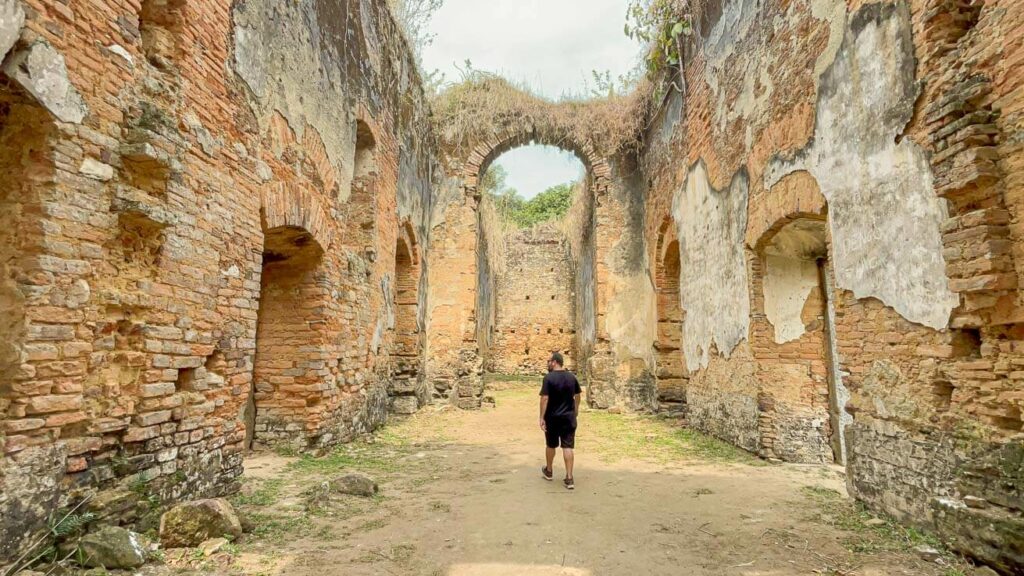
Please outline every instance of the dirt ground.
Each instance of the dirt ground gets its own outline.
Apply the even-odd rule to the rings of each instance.
[[[247,460],[244,490],[234,503],[255,528],[252,534],[213,557],[202,559],[200,553],[167,558],[168,563],[222,573],[310,576],[393,575],[495,576],[506,575],[704,575],[769,576],[806,574],[952,576],[970,573],[950,555],[926,562],[913,548],[935,542],[859,510],[847,499],[840,468],[767,464],[735,449],[656,418],[583,412],[577,437],[576,491],[570,493],[561,484],[563,469],[558,456],[555,483],[541,479],[542,436],[536,424],[536,396],[532,387],[497,391],[497,408],[466,412],[429,407],[413,418],[391,423],[382,433],[319,458],[260,453]],[[382,492],[376,497],[334,496],[330,501],[310,504],[309,493],[326,480],[351,471],[366,472],[379,482]]]

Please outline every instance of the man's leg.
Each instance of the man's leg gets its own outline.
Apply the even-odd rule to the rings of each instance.
[[[555,455],[556,455],[556,448],[546,447],[546,460],[547,470],[553,471],[553,467],[552,467]]]
[[[570,448],[563,448],[563,456],[566,469],[566,479],[573,479],[574,455],[574,449]]]

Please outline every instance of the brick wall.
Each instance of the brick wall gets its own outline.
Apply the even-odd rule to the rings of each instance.
[[[488,370],[496,373],[532,375],[543,374],[552,351],[558,351],[565,355],[568,369],[575,369],[575,293],[573,268],[570,264],[567,243],[558,224],[544,223],[530,229],[507,232],[505,239],[505,264],[496,281],[496,317],[493,329],[494,333],[486,361]]]
[[[383,424],[389,404],[386,382],[411,370],[408,336],[425,323],[419,293],[408,296],[420,273],[396,270],[427,249],[435,157],[423,118],[426,106],[406,44],[382,2],[315,2],[289,7],[273,22],[246,19],[277,7],[277,2],[164,2],[129,0],[51,2],[23,1],[27,24],[9,57],[45,63],[56,91],[42,90],[32,77],[0,74],[0,220],[3,224],[0,293],[0,444],[4,449],[0,469],[0,559],[14,553],[55,508],[92,497],[96,512],[115,521],[147,514],[144,502],[223,494],[235,490],[247,436],[258,444],[285,442],[307,449],[347,439]],[[336,75],[326,85],[343,93],[315,106],[279,106],[271,90],[318,91],[311,83],[325,70]],[[287,57],[298,63],[270,89],[256,81]],[[248,60],[247,46],[232,37],[242,27],[258,38],[266,59]],[[266,26],[322,36],[321,43],[292,43]],[[400,215],[409,226],[409,253],[397,254]],[[418,143],[399,151],[399,131]]]
[[[714,350],[708,365],[690,373],[686,392],[690,424],[761,454],[793,461],[840,461],[845,447],[851,492],[868,505],[940,534],[956,548],[1011,574],[1022,565],[1021,536],[1021,382],[1014,377],[1019,330],[1019,249],[1015,190],[1020,189],[1020,84],[1011,64],[1022,49],[1010,31],[1024,19],[1024,6],[1011,2],[835,2],[812,9],[809,2],[761,5],[746,12],[736,0],[694,2],[696,35],[687,46],[680,93],[668,94],[652,120],[641,164],[652,184],[646,198],[645,239],[649,251],[662,250],[661,230],[687,177],[687,166],[703,162],[713,188],[722,191],[741,169],[750,176],[745,247],[751,315],[747,338],[731,351]],[[782,179],[765,177],[780,160],[798,162],[808,141],[822,141],[829,122],[816,107],[826,87],[823,73],[859,28],[899,16],[901,10],[908,14],[901,30],[913,49],[913,79],[923,90],[899,136],[929,150],[935,195],[948,200],[949,218],[940,226],[947,281],[960,303],[941,330],[910,321],[881,299],[864,295],[862,288],[838,281],[834,255],[854,242],[870,248],[885,224],[871,223],[859,238],[836,238],[835,208],[822,196],[845,171],[870,164],[870,150],[834,157],[827,173],[794,172]],[[824,253],[794,259],[768,246],[786,229],[807,222],[827,223]],[[909,190],[889,216],[898,219],[911,201]],[[809,261],[818,261],[821,273],[815,287]],[[682,297],[680,304],[689,321],[694,307]],[[863,143],[869,136],[852,134],[853,142]],[[799,295],[785,303],[786,288]],[[706,272],[682,269],[681,276]],[[651,282],[662,282],[654,268]]]

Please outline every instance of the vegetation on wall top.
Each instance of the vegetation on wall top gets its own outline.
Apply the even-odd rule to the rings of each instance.
[[[449,86],[434,96],[432,106],[436,131],[448,156],[453,159],[466,159],[476,146],[511,133],[533,136],[538,142],[580,152],[575,148],[590,145],[601,157],[609,157],[618,152],[638,145],[646,111],[646,99],[634,93],[590,99],[570,99],[554,102],[534,94],[526,87],[516,85],[494,74],[473,69],[468,61],[461,81]]]
[[[627,14],[627,19],[624,30],[626,35],[647,45],[648,49],[644,62],[649,76],[656,76],[668,68],[679,66],[682,60],[681,39],[692,34],[689,0],[631,0]]]

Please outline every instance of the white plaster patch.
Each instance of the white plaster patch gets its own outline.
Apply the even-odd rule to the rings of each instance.
[[[777,343],[786,343],[800,338],[806,330],[802,315],[803,308],[812,292],[819,284],[817,262],[769,254],[765,256],[764,300],[765,312],[767,318],[774,328],[774,336]]]
[[[615,358],[643,358],[653,367],[654,361],[651,343],[657,339],[656,295],[649,274],[622,276],[612,275],[611,279],[611,293],[629,296],[612,299],[608,304],[606,324],[610,339],[614,346]]]
[[[914,55],[906,6],[877,4],[864,7],[851,20],[838,56],[820,80],[814,140],[793,159],[774,159],[765,172],[766,189],[794,171],[807,170],[815,177],[829,205],[829,220],[833,241],[833,261],[837,287],[853,291],[857,298],[876,297],[911,321],[937,329],[945,328],[959,298],[948,289],[940,228],[947,216],[946,206],[933,190],[933,175],[924,150],[909,138],[896,141],[912,115],[919,88],[914,79]]]
[[[104,182],[109,181],[114,177],[114,170],[112,166],[108,165],[91,158],[86,158],[80,167],[79,173],[89,178]]]
[[[283,115],[300,142],[308,125],[314,129],[322,139],[328,157],[337,175],[340,201],[348,200],[353,174],[353,159],[355,151],[355,122],[350,108],[353,95],[349,92],[345,57],[334,43],[328,40],[333,29],[344,34],[345,21],[320,22],[315,3],[303,2],[297,3],[272,0],[251,0],[237,3],[233,11],[235,48],[233,69],[250,89],[255,99],[249,103],[264,131],[275,111]]]
[[[825,49],[816,60],[814,73],[815,79],[819,78],[834,61],[842,43],[846,22],[846,0],[811,0],[811,13],[814,18],[829,22],[829,38]]]
[[[673,215],[678,229],[680,248],[680,296],[686,319],[683,329],[683,350],[688,370],[694,372],[708,365],[712,345],[727,358],[740,342],[748,337],[750,307],[744,241],[747,219],[748,183],[745,173],[737,173],[726,191],[713,190],[704,165],[701,161],[690,169],[684,187],[676,193],[673,202]]]
[[[268,164],[261,160],[257,160],[256,165],[256,173],[259,178],[262,182],[269,182],[273,177],[273,173],[271,169]]]
[[[118,56],[124,60],[130,67],[134,67],[134,59],[128,51],[122,46],[118,44],[113,44],[106,47],[112,53]]]
[[[29,93],[55,117],[62,122],[81,124],[88,112],[86,103],[69,78],[65,60],[62,54],[45,41],[40,40],[25,49],[14,52],[4,62],[3,71]]]
[[[4,59],[6,55],[15,44],[20,36],[22,28],[25,22],[25,15],[20,0],[0,0],[0,62]]]

